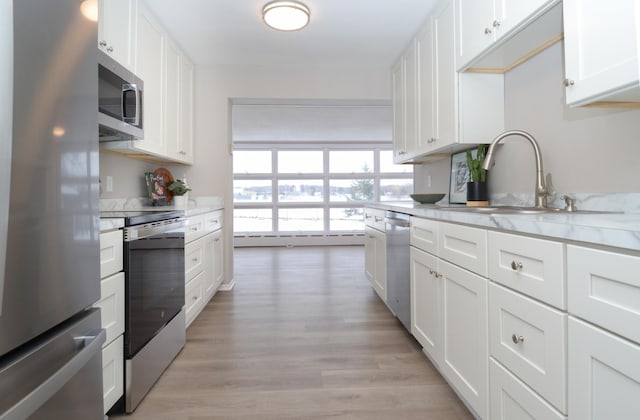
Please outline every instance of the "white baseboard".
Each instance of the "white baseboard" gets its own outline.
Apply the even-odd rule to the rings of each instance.
[[[219,288],[218,287],[218,291],[232,291],[235,285],[235,279],[232,279],[230,282],[221,284]]]

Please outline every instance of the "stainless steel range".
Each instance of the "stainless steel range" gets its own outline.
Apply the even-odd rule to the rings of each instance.
[[[124,354],[125,358],[125,400],[116,405],[116,409],[124,409],[128,412],[132,412],[185,344],[184,277],[184,246],[186,222],[181,211],[138,211],[134,212],[101,212],[101,218],[117,217],[125,219],[124,236],[125,312]]]

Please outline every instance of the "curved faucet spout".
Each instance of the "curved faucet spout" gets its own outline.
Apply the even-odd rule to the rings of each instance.
[[[535,207],[540,208],[547,208],[547,197],[549,194],[544,179],[544,172],[541,153],[537,142],[532,135],[524,131],[518,130],[511,130],[498,135],[491,143],[486,153],[485,159],[482,164],[482,169],[489,170],[493,162],[494,147],[507,137],[512,136],[520,136],[528,140],[534,149],[536,164],[536,176],[535,199]]]

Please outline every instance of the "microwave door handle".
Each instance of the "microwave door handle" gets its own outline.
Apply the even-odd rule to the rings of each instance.
[[[140,93],[138,89],[136,84],[123,84],[122,89],[122,109],[123,121],[134,125],[139,126],[140,116]],[[128,115],[127,100],[127,95],[132,93],[135,98],[135,114],[132,116]]]

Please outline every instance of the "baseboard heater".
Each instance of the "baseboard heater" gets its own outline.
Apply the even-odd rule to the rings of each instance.
[[[297,246],[311,246],[334,245],[363,245],[365,236],[364,233],[346,233],[342,234],[258,234],[234,235],[234,247],[278,246],[290,247]]]

